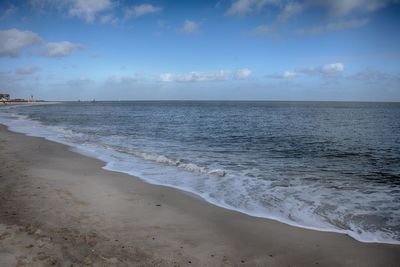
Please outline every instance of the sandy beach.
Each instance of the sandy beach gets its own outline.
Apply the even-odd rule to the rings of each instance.
[[[68,147],[39,138],[29,137],[8,131],[5,126],[0,126],[0,266],[400,266],[400,246],[359,242],[345,235],[301,229],[270,220],[252,217],[220,208],[178,190],[148,184],[132,176],[103,170],[104,162],[70,151]]]

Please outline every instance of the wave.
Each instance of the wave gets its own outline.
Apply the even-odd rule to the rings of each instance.
[[[294,226],[314,230],[346,234],[362,242],[372,242],[396,244],[400,244],[396,234],[384,229],[368,231],[358,224],[351,223],[345,227],[341,227],[332,223],[336,218],[324,218],[315,214],[315,207],[300,205],[292,201],[286,201],[282,207],[273,206],[273,203],[268,203],[268,208],[263,207],[253,198],[258,196],[260,190],[273,199],[282,193],[275,188],[262,187],[253,180],[237,176],[237,173],[232,173],[222,168],[210,168],[196,164],[185,159],[177,159],[158,153],[143,151],[139,151],[121,146],[85,141],[86,134],[62,127],[53,125],[47,125],[14,112],[4,112],[0,112],[0,123],[7,125],[10,130],[32,136],[42,137],[52,141],[67,145],[79,153],[102,160],[105,164],[104,169],[136,176],[149,183],[166,186],[189,192],[199,196],[208,202],[217,206],[243,213],[251,216],[272,219]],[[303,190],[299,187],[299,191]]]
[[[202,174],[215,176],[222,177],[226,176],[229,173],[225,170],[221,169],[210,169],[206,167],[199,166],[193,163],[187,162],[182,159],[173,159],[166,156],[155,153],[129,150],[119,147],[116,149],[121,152],[121,150],[125,153],[127,153],[143,159],[159,163],[177,167],[196,174]]]

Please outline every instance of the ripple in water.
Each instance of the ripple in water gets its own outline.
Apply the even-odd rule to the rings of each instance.
[[[11,129],[70,145],[81,152],[104,160],[108,169],[136,175],[149,182],[178,188],[195,193],[213,204],[243,212],[255,216],[271,218],[290,224],[311,229],[346,233],[360,241],[371,242],[400,243],[400,119],[400,103],[284,102],[172,102],[119,102],[73,103],[0,109],[0,122],[9,125]]]

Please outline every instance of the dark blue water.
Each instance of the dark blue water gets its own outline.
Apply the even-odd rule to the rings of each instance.
[[[0,109],[0,121],[11,126],[14,130],[44,137],[71,145],[80,151],[102,159],[107,163],[106,168],[136,175],[149,182],[175,187],[198,194],[211,203],[252,215],[276,219],[294,225],[315,229],[346,233],[361,241],[374,242],[400,243],[400,103],[300,102],[172,102],[118,102],[70,103]]]

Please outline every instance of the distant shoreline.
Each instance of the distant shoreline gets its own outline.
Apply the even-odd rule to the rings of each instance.
[[[10,102],[3,103],[5,102],[0,102],[0,106],[20,105],[32,105],[49,104],[54,104],[59,103],[61,102],[51,101],[36,101],[32,102],[24,101],[10,101]]]
[[[96,103],[119,102],[166,102],[223,102],[233,102],[231,103],[240,102],[260,102],[260,103],[264,102],[275,103],[273,102],[282,103],[292,103],[290,102],[297,103],[381,103],[396,104],[400,104],[400,101],[350,101],[334,100],[330,101],[326,100],[176,100],[172,99],[162,100],[148,100],[140,99],[138,100],[97,100],[94,102],[91,100],[83,100],[79,101],[75,100],[60,100],[54,101],[50,100],[33,102],[21,102],[24,103]],[[11,103],[22,103],[20,102],[8,102]]]
[[[0,101],[0,106],[5,105],[23,105],[32,104],[55,103],[81,103],[85,104],[90,103],[97,103],[118,102],[122,103],[127,102],[141,102],[139,103],[148,102],[164,102],[183,103],[185,102],[190,103],[190,102],[194,103],[207,102],[214,103],[221,102],[244,103],[248,102],[269,103],[305,103],[355,103],[359,104],[366,103],[375,103],[400,104],[400,101],[360,101],[356,100],[352,101],[344,100],[203,100],[189,100],[191,99],[183,100],[176,99],[154,100],[139,99],[137,100],[83,100],[59,100],[55,101],[51,100],[43,100],[30,102],[26,101],[12,101],[4,103]]]

